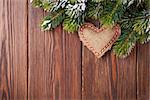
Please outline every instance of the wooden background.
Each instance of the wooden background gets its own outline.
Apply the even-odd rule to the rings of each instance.
[[[93,55],[87,48],[83,47],[77,35],[70,35],[63,31],[60,25],[56,30],[49,32],[41,32],[39,25],[40,21],[45,14],[41,9],[33,9],[30,4],[28,0],[0,0],[0,100],[42,100],[106,100],[150,100],[150,44],[141,45],[137,45],[130,56],[125,59],[119,59],[114,56],[111,52],[106,53],[104,57],[97,59]]]

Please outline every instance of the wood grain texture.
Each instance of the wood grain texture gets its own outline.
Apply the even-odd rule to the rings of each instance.
[[[136,70],[137,70],[136,61],[136,49],[135,47],[131,54],[130,56],[129,56],[125,59],[115,59],[117,60],[112,62],[116,62],[116,65],[114,64],[112,67],[112,71],[113,69],[113,68],[115,65],[117,69],[117,70],[113,72],[117,72],[116,82],[115,86],[116,84],[116,96],[113,97],[118,99],[116,100],[136,100],[137,84],[136,73],[137,75]]]
[[[46,14],[40,9],[35,9],[29,4],[28,0],[0,0],[0,100],[82,100],[80,99],[87,100],[150,100],[150,43],[142,45],[137,45],[133,51],[130,56],[125,59],[120,59],[115,57],[111,51],[107,52],[102,58],[98,59],[85,47],[82,46],[77,34],[69,34],[63,30],[62,25],[52,31],[46,32],[42,32],[40,29],[39,24],[41,20]]]
[[[96,59],[92,53],[87,50],[87,48],[83,47],[83,52],[82,59],[83,57],[82,70],[82,76],[83,74],[82,81],[82,96],[83,100],[138,100],[149,100],[149,83],[150,85],[149,76],[150,78],[149,69],[149,50],[148,45],[147,45],[142,48],[141,46],[136,49],[135,47],[134,51],[133,51],[130,56],[125,59],[119,59],[114,56],[113,53],[107,52],[102,58],[98,59]],[[141,48],[143,49],[141,51],[140,48]]]
[[[76,35],[70,35],[66,33],[63,31],[61,26],[60,26],[53,31],[49,32],[41,32],[39,25],[40,21],[45,14],[39,9],[33,9],[30,4],[29,6],[29,56],[28,60],[29,58],[28,85],[28,94],[29,100],[66,100],[75,99],[80,100],[81,98],[81,47],[79,39]]]
[[[7,100],[11,99],[16,100],[23,100],[27,99],[27,0],[0,0],[0,100]]]
[[[137,47],[137,100],[149,100],[150,98],[150,42],[149,44],[139,45]]]

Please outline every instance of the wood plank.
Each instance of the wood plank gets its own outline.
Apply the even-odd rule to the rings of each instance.
[[[134,50],[130,56],[128,58],[124,59],[119,59],[114,56],[110,51],[105,54],[102,58],[98,59],[85,47],[83,47],[83,57],[82,55],[83,60],[82,67],[83,65],[82,72],[83,77],[82,80],[82,96],[83,100],[132,100],[136,99],[136,50]]]
[[[150,98],[150,43],[149,43],[142,45],[138,45],[137,48],[137,100],[149,100]]]
[[[0,0],[0,99],[3,100],[7,100],[11,99],[16,100],[26,100],[27,98],[27,0]]]
[[[33,9],[30,4],[29,7],[29,69],[28,84],[29,84],[28,88],[28,92],[29,100],[44,100],[55,100],[62,99],[60,100],[76,99],[80,100],[81,96],[81,49],[80,42],[77,36],[78,35],[69,35],[65,33],[67,32],[62,31],[62,27],[60,26],[53,31],[49,32],[41,32],[39,25],[40,22],[43,17],[44,13],[41,9]]]
[[[136,91],[137,87],[137,80],[136,76],[137,72],[136,69],[137,71],[136,62],[136,56],[137,58],[136,51],[136,47],[132,52],[127,58],[123,59],[117,59],[116,61],[116,65],[115,65],[117,68],[117,74],[115,88],[116,92],[116,96],[114,96],[114,98],[116,97],[117,99],[118,100],[136,100],[137,96],[136,98],[137,94],[136,96],[137,89]],[[114,75],[111,76],[114,77]]]
[[[82,60],[81,53],[81,43],[79,39],[79,38],[76,33],[72,34],[65,33],[66,37],[65,38],[66,43],[64,44],[66,45],[65,48],[66,61],[65,61],[66,63],[65,68],[66,66],[65,70],[66,76],[65,74],[66,80],[65,78],[66,88],[65,86],[66,90],[66,96],[65,100],[69,100],[73,99],[76,100],[80,100],[82,95],[81,92],[82,94],[81,87],[81,65],[82,61],[81,58]]]

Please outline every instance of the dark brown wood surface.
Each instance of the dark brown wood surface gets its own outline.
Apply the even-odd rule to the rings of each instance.
[[[69,34],[63,30],[61,26],[50,32],[42,32],[40,29],[39,24],[41,20],[45,14],[41,9],[32,8],[30,2],[27,0],[0,0],[0,100],[82,100],[80,99],[87,100],[149,100],[150,98],[150,43],[142,45],[138,44],[129,57],[122,59],[115,57],[111,51],[107,52],[102,58],[98,59],[85,47],[83,47],[78,37],[77,33],[73,34]]]
[[[17,100],[26,99],[27,95],[27,29],[27,12],[28,14],[27,7],[27,0],[0,0],[0,100],[6,100],[10,99]]]

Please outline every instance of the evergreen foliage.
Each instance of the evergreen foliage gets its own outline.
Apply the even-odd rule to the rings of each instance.
[[[31,1],[33,5],[33,6],[42,8],[50,14],[42,20],[41,26],[43,30],[50,30],[56,28],[58,25],[63,24],[65,30],[69,31],[70,32],[76,32],[83,23],[86,22],[86,19],[91,18],[89,19],[99,20],[101,25],[110,25],[119,24],[121,27],[122,33],[120,37],[114,45],[113,50],[116,55],[120,57],[126,57],[131,51],[134,47],[137,42],[142,43],[142,44],[149,41],[150,39],[150,1],[148,0],[33,0]]]

